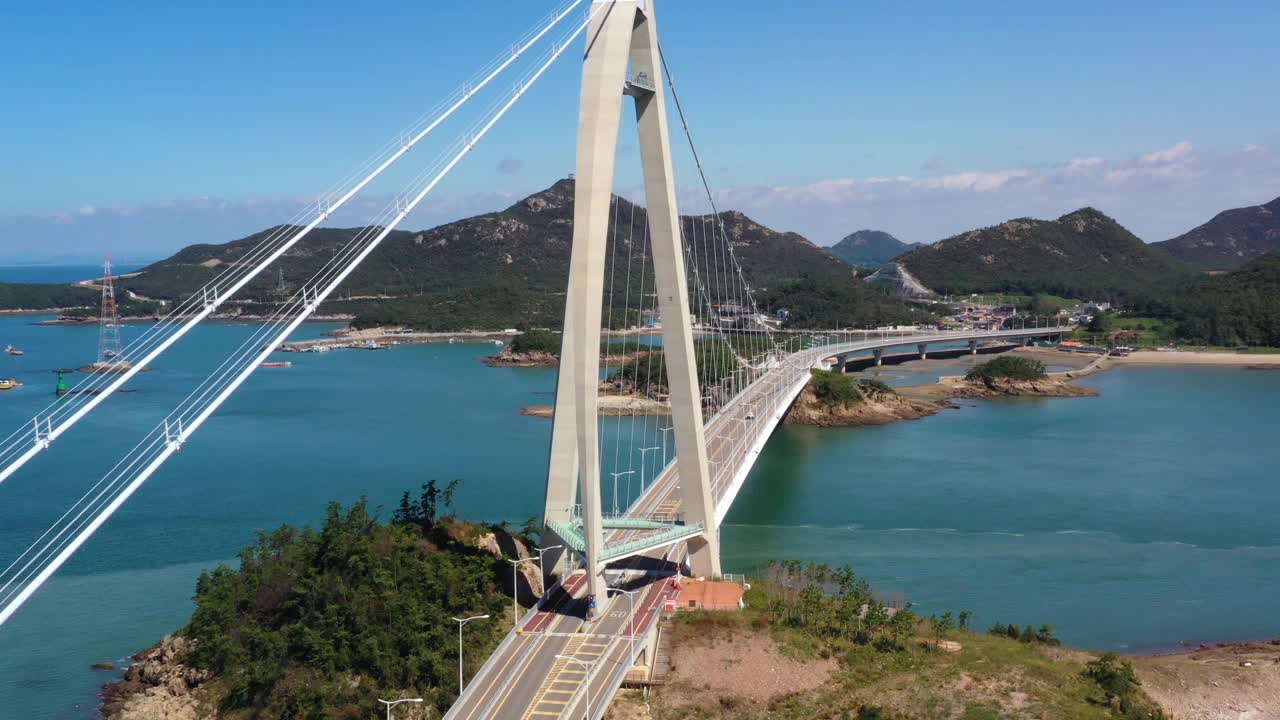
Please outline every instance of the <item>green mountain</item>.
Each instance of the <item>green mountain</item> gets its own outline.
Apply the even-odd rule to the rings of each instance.
[[[1253,259],[1274,251],[1280,251],[1280,197],[1266,204],[1223,211],[1204,224],[1180,236],[1153,245],[1194,268],[1207,271],[1233,270],[1241,267]]]
[[[419,231],[396,231],[347,279],[333,301],[326,303],[322,312],[355,314],[355,325],[402,324],[430,330],[489,329],[511,327],[557,327],[561,324],[572,234],[573,180],[563,180],[502,210]],[[808,305],[810,287],[839,298],[837,306],[862,321],[902,322],[914,314],[903,302],[857,284],[848,265],[796,233],[777,232],[733,211],[720,214],[744,275],[764,309]],[[128,290],[149,298],[173,300],[184,298],[229,266],[238,263],[277,227],[225,244],[191,246],[123,281]],[[617,327],[636,323],[643,293],[653,294],[652,263],[645,250],[646,210],[624,199],[615,198],[616,231],[609,238],[606,290],[615,308],[631,307],[631,314],[617,313],[610,320]],[[285,255],[281,263],[284,289],[293,292],[335,254],[343,251],[359,231],[354,229],[317,229]],[[280,274],[273,270],[254,281],[243,295],[261,306],[241,305],[246,312],[263,309],[279,295]],[[704,271],[701,281],[711,302],[736,302],[728,275]],[[682,217],[687,238],[695,238],[694,249],[709,247],[699,239],[714,226],[708,216]],[[728,258],[704,255],[698,265],[720,269]],[[815,316],[801,312],[795,322]]]
[[[0,309],[9,310],[38,310],[72,308],[91,308],[98,304],[101,296],[99,292],[87,288],[65,284],[44,284],[0,283]]]
[[[1185,280],[1189,272],[1180,262],[1150,247],[1111,218],[1092,208],[1084,208],[1050,221],[1022,217],[993,227],[969,231],[916,249],[897,259],[921,282],[939,293],[1006,292],[1029,295],[1042,293],[1083,299],[1124,303],[1166,292],[1166,288]]]
[[[1178,320],[1178,336],[1224,346],[1244,345],[1280,347],[1280,250],[1255,258],[1238,270],[1203,278],[1192,291],[1177,294],[1172,302],[1172,317]]]
[[[920,243],[904,243],[885,231],[863,229],[846,236],[830,248],[830,252],[850,265],[862,268],[876,268],[913,249],[920,247]]]

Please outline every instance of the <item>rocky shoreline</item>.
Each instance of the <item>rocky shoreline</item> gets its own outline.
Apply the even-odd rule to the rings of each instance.
[[[598,412],[599,416],[618,417],[637,415],[652,416],[671,415],[671,409],[668,403],[638,395],[601,394],[598,399]],[[546,405],[521,407],[520,414],[529,417],[550,418],[554,417],[554,406]]]
[[[843,406],[831,406],[820,402],[811,385],[804,389],[784,419],[787,424],[827,427],[848,427],[881,425],[906,420],[912,420],[926,417],[953,406],[945,402],[913,398],[897,393],[883,393],[869,394],[859,403]]]
[[[542,351],[517,352],[508,347],[496,354],[483,357],[481,362],[490,367],[559,367],[559,357],[553,353]]]
[[[105,720],[216,720],[221,716],[217,709],[220,699],[218,687],[211,682],[215,679],[212,672],[186,665],[187,655],[194,646],[194,642],[181,635],[167,635],[158,643],[131,656],[131,662],[117,681],[103,685],[100,694],[99,716]],[[470,540],[475,546],[500,558],[514,557],[526,560],[536,557],[528,545],[510,532],[496,527],[492,527]],[[503,594],[516,593],[526,608],[531,606],[546,592],[537,564],[521,563],[517,580],[510,572],[499,572]],[[110,663],[98,663],[93,668],[105,670],[113,668]],[[463,540],[467,535],[461,534],[454,539]],[[237,710],[235,717],[243,716]]]
[[[208,671],[189,667],[183,662],[192,645],[183,636],[169,635],[155,645],[132,656],[132,662],[120,680],[103,686],[100,710],[101,716],[107,720],[153,720],[157,718],[168,720],[196,720],[213,716],[205,706],[198,690],[212,677]]]

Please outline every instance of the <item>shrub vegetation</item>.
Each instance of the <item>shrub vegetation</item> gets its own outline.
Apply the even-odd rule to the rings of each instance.
[[[374,698],[418,694],[442,712],[456,696],[458,638],[453,616],[484,614],[500,619],[511,603],[497,581],[505,562],[467,541],[485,530],[439,514],[450,505],[456,482],[440,489],[431,481],[416,500],[406,494],[390,523],[377,520],[364,499],[345,509],[332,502],[319,529],[283,525],[241,552],[238,568],[222,566],[202,574],[197,583],[193,618],[182,633],[195,642],[187,664],[213,671],[211,686],[224,713],[243,711],[260,718],[368,718],[380,711]],[[496,620],[471,623],[463,636],[470,674],[498,643],[506,627]]]
[[[559,355],[561,348],[561,336],[553,331],[544,329],[531,329],[513,338],[510,345],[511,350],[518,353],[541,352]]]
[[[1011,355],[1002,355],[992,360],[976,365],[966,373],[965,378],[970,381],[980,381],[988,385],[999,379],[1018,380],[1024,381],[1044,379],[1046,374],[1043,364],[1039,360]]]

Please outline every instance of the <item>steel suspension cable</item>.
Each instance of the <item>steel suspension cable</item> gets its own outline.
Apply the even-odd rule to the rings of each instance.
[[[6,622],[109,517],[191,436],[252,373],[360,264],[394,229],[452,170],[520,99],[588,26],[595,10],[559,43],[540,66],[515,87],[511,97],[475,132],[466,134],[459,150],[408,203],[402,206],[397,202],[398,211],[389,223],[322,289],[311,298],[303,312],[289,322],[283,331],[272,339],[216,398],[196,414],[191,424],[182,426],[175,435],[169,436],[167,426],[162,450],[153,456],[143,470],[118,490],[113,498],[30,580],[24,584],[19,592],[8,597],[0,611],[0,624]],[[148,444],[144,443],[149,450],[158,446],[155,440]],[[137,467],[135,462],[125,468]]]
[[[32,419],[33,436],[30,447],[7,464],[0,472],[0,482],[4,481],[68,430],[191,330],[219,308],[221,304],[245,286],[351,198],[362,190],[454,113],[571,13],[584,0],[570,0],[552,20],[515,50],[474,87],[467,87],[453,103],[402,145],[332,204],[326,204],[308,224],[270,252],[263,261],[228,287],[224,293],[217,293],[211,302],[205,302],[203,308],[126,370],[99,391],[91,394],[77,394],[72,397],[89,397],[87,401],[55,426],[52,418],[42,418],[39,414]],[[47,430],[42,434],[40,428],[43,419]]]

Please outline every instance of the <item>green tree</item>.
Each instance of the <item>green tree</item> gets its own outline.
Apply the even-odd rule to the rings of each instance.
[[[1121,661],[1114,652],[1109,652],[1087,663],[1083,672],[1084,676],[1094,681],[1104,693],[1108,703],[1115,699],[1130,698],[1141,684],[1131,664],[1127,661]]]
[[[811,382],[815,396],[821,404],[830,407],[842,407],[856,404],[862,402],[863,396],[856,382],[841,372],[815,369],[811,373]]]

